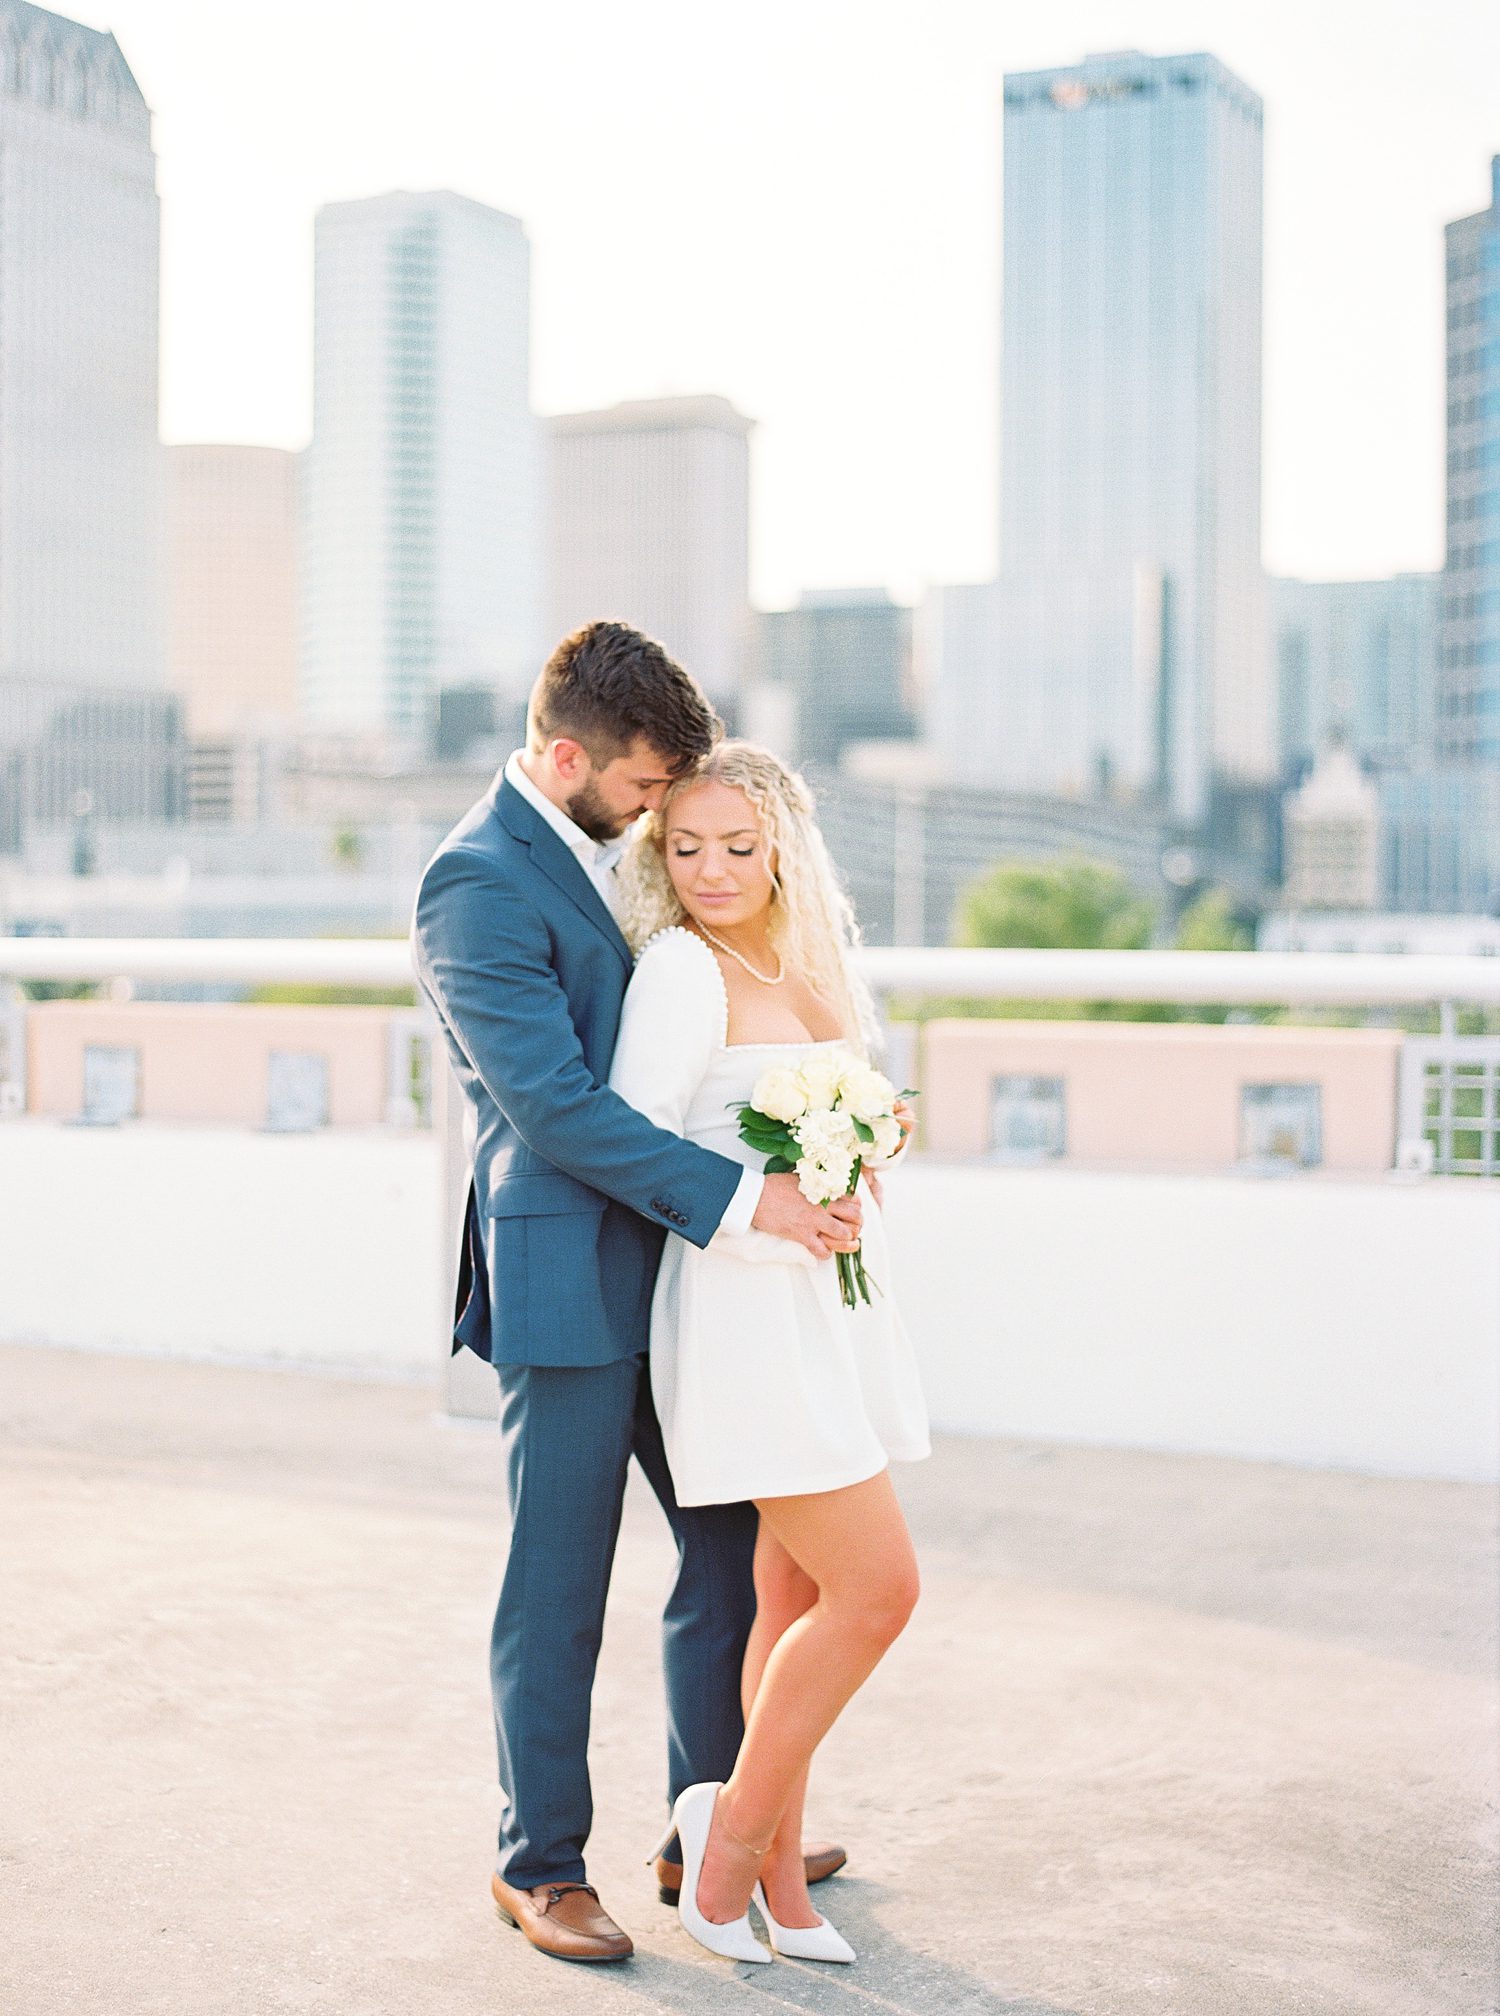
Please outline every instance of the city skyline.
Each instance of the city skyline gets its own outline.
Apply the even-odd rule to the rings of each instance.
[[[1052,67],[1133,41],[1156,54],[1212,49],[1267,101],[1267,568],[1325,578],[1420,570],[1439,563],[1442,525],[1442,223],[1479,207],[1498,136],[1483,84],[1500,62],[1500,28],[1480,6],[1450,7],[1417,26],[1398,9],[1333,7],[1286,27],[1238,4],[1219,8],[1206,35],[1200,11],[1176,4],[1128,14],[1096,4],[1054,8],[1041,26],[997,24],[969,0],[939,6],[919,28],[890,6],[770,10],[724,79],[681,5],[654,0],[624,24],[593,8],[566,32],[539,21],[474,22],[437,0],[417,42],[393,8],[370,8],[354,37],[331,9],[273,7],[234,44],[175,0],[122,0],[108,15],[157,112],[166,240],[164,437],[302,444],[308,426],[311,213],[319,203],[390,187],[453,187],[522,216],[537,248],[537,404],[544,413],[669,392],[721,391],[757,421],[756,601],[789,602],[808,583],[880,579],[910,597],[928,580],[984,579],[994,560],[996,116],[1003,70]],[[568,119],[559,121],[537,75],[567,77]],[[785,64],[778,23],[792,36],[797,61]]]

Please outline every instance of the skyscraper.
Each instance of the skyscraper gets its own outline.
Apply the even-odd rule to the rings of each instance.
[[[1446,233],[1447,421],[1446,494],[1447,543],[1440,673],[1439,729],[1441,752],[1459,762],[1500,763],[1500,155],[1491,162],[1492,192],[1488,209],[1448,223]]]
[[[167,448],[168,658],[170,684],[186,701],[189,729],[196,736],[222,736],[265,725],[290,726],[296,712],[296,595],[297,455],[263,446],[186,444]]]
[[[17,0],[0,0],[0,462],[0,677],[117,688],[158,686],[162,676],[159,595],[159,453],[157,435],[158,207],[149,109],[114,38]]]
[[[1001,524],[1000,581],[990,590],[956,596],[941,625],[956,644],[942,655],[938,709],[948,756],[963,777],[1027,789],[1159,799],[1179,821],[1200,825],[1242,787],[1263,788],[1275,775],[1274,705],[1263,637],[1260,513],[1262,108],[1258,97],[1213,56],[1150,57],[1131,51],[1005,79]]]
[[[97,812],[142,817],[170,806],[175,712],[163,691],[160,595],[160,455],[157,425],[158,213],[150,112],[115,38],[19,0],[0,0],[0,847],[17,846],[28,819],[64,817],[79,792],[88,791]]]
[[[1288,909],[1374,909],[1379,899],[1379,794],[1345,743],[1336,739],[1323,751],[1309,777],[1284,801],[1286,877],[1282,900]]]
[[[314,428],[306,469],[301,678],[304,716],[315,725],[412,741],[429,733],[443,688],[486,686],[514,699],[526,691],[540,661],[540,440],[529,402],[529,246],[520,221],[456,193],[396,193],[325,206],[316,225]]]
[[[1271,629],[1279,690],[1277,716],[1282,774],[1305,772],[1336,734],[1357,759],[1385,768],[1408,767],[1433,760],[1441,575],[1410,574],[1369,581],[1313,582],[1282,578],[1270,582]]]
[[[605,410],[555,416],[550,423],[549,607],[554,638],[592,619],[618,619],[656,637],[701,683],[717,705],[733,713],[743,676],[748,633],[749,435],[753,424],[724,397],[708,395],[623,402]]]
[[[908,702],[912,640],[911,610],[894,603],[882,589],[804,591],[796,608],[763,613],[758,620],[760,669],[766,679],[790,698],[795,711],[795,761],[824,767],[837,763],[844,748],[852,742],[908,738],[916,732]]]

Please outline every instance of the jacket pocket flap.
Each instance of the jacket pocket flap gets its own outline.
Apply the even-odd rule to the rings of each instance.
[[[489,1194],[485,1215],[492,1217],[534,1216],[571,1213],[602,1213],[608,1201],[602,1193],[593,1190],[559,1170],[510,1172],[496,1177]]]

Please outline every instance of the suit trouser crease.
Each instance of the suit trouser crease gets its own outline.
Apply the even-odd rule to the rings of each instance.
[[[672,1489],[643,1357],[591,1368],[497,1366],[511,1537],[490,1646],[500,1782],[505,1800],[499,1839],[499,1872],[516,1888],[584,1879],[584,1852],[593,1814],[587,1758],[591,1697],[630,1454],[635,1453],[671,1524],[679,1560],[663,1623],[663,1655],[668,1698],[669,1786],[672,1797],[687,1783],[728,1776],[743,1732],[739,1692],[744,1646],[754,1608],[752,1562],[757,1515],[748,1505],[678,1508]]]
[[[730,1776],[744,1732],[740,1689],[745,1647],[754,1612],[753,1562],[758,1523],[755,1507],[744,1503],[688,1507],[678,1506],[647,1372],[638,1390],[633,1452],[667,1518],[677,1549],[677,1568],[662,1618],[662,1652],[668,1720],[668,1793],[671,1801],[688,1785]]]

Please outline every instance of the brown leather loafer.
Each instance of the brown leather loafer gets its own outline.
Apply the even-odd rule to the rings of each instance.
[[[807,1882],[811,1885],[825,1880],[844,1867],[847,1861],[847,1851],[841,1847],[829,1844],[820,1844],[805,1848],[804,1856]],[[659,1897],[662,1902],[674,1906],[678,1904],[682,1879],[682,1864],[659,1856],[655,1865],[659,1886]]]
[[[539,1886],[531,1890],[515,1889],[494,1873],[491,1886],[497,1912],[503,1921],[521,1930],[536,1949],[562,1960],[586,1963],[615,1962],[631,1957],[634,1943],[604,1911],[592,1886],[573,1882]]]

